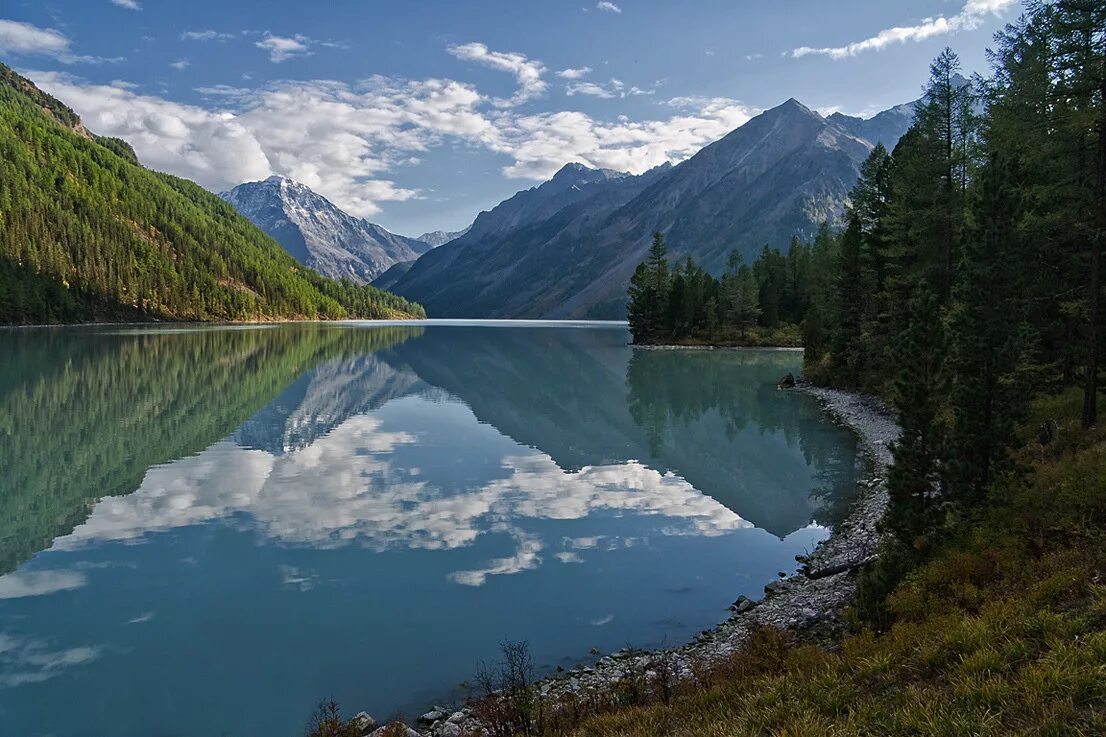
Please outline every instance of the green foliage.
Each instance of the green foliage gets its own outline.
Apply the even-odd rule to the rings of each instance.
[[[670,282],[667,257],[667,249],[662,235],[658,232],[654,234],[648,259],[637,267],[630,283],[628,317],[631,331],[635,337],[657,334],[665,323],[669,307]]]
[[[298,265],[282,248],[218,198],[190,182],[144,169],[124,141],[89,136],[72,110],[0,64],[0,323],[74,322],[103,319],[266,320],[281,318],[376,318],[424,316],[421,308],[385,291],[328,280]]]
[[[1025,261],[1016,221],[1022,208],[1017,169],[996,154],[983,170],[978,187],[975,223],[965,244],[951,317],[952,350],[950,360],[953,375],[951,401],[954,417],[947,472],[947,489],[951,497],[972,506],[982,502],[993,479],[1010,469],[1008,448],[1013,444],[1016,424],[1023,418],[1032,389],[1029,367],[1035,339],[1025,311],[1024,289],[1027,276],[1020,267]]]
[[[765,248],[752,267],[742,264],[738,252],[732,252],[725,272],[719,280],[705,271],[690,257],[670,270],[663,236],[656,232],[648,259],[637,267],[630,281],[628,319],[634,342],[640,344],[737,345],[775,345],[798,346],[801,340],[800,329],[810,307],[813,278],[813,247],[796,239],[787,255]],[[830,248],[833,240],[827,226],[824,230],[824,249]]]
[[[884,522],[904,547],[919,549],[925,546],[924,539],[936,522],[935,506],[936,488],[942,455],[944,430],[940,416],[946,397],[945,362],[946,340],[935,294],[923,284],[910,306],[907,327],[899,337],[896,355],[899,368],[894,387],[894,404],[902,434],[891,448],[893,459],[888,478],[890,505]]]

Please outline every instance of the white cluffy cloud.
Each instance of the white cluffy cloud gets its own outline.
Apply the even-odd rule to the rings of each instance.
[[[485,44],[473,42],[461,45],[455,45],[448,48],[449,53],[460,59],[510,73],[515,76],[518,88],[514,96],[508,99],[497,99],[493,102],[500,107],[513,107],[540,96],[547,90],[547,83],[541,78],[545,70],[544,65],[519,53],[491,51]]]
[[[310,50],[311,39],[298,34],[291,37],[284,37],[266,33],[263,39],[256,42],[255,46],[268,52],[271,63],[281,63],[289,59],[312,54]]]
[[[28,23],[0,19],[0,52],[57,56],[67,54],[70,48],[70,40],[58,31],[51,29],[43,29]]]
[[[627,87],[622,81],[614,77],[606,84],[590,82],[571,82],[566,87],[567,96],[584,95],[607,99],[616,98],[623,98],[629,96],[650,95],[655,94],[655,89],[645,89],[635,86]]]
[[[878,51],[889,45],[903,43],[910,41],[921,41],[937,36],[978,29],[989,15],[996,15],[1017,4],[1019,0],[968,0],[960,12],[948,18],[942,16],[926,19],[916,25],[896,27],[883,30],[874,36],[839,47],[824,47],[820,48],[804,46],[793,50],[790,55],[797,58],[810,55],[823,55],[835,59],[851,57],[867,51]]]
[[[621,14],[622,11],[620,7],[614,3],[607,0],[601,0],[596,4],[596,8],[601,11],[610,12],[618,14]]]
[[[65,64],[87,63],[91,64],[112,63],[123,61],[122,57],[107,58],[95,56],[74,54],[71,49],[71,40],[59,31],[52,29],[44,29],[29,23],[0,19],[0,53],[45,56],[52,57]]]
[[[584,67],[574,68],[567,68],[557,72],[557,76],[562,78],[572,80],[580,79],[593,71],[591,67],[585,66]]]
[[[112,4],[130,10],[136,11],[141,10],[141,7],[137,0],[111,0]]]

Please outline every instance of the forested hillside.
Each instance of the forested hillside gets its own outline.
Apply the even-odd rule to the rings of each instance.
[[[423,316],[420,306],[373,288],[328,280],[298,265],[283,249],[219,198],[188,181],[143,168],[126,142],[90,135],[73,111],[0,63],[0,323],[79,322],[99,319],[258,320],[285,318],[377,318]]]

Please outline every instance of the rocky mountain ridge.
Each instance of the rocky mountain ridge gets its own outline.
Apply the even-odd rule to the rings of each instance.
[[[345,279],[361,284],[370,282],[396,263],[415,259],[433,248],[432,244],[416,239],[394,234],[368,220],[350,215],[305,185],[285,177],[273,176],[263,181],[243,183],[219,195],[280,244],[299,262],[330,278]]]

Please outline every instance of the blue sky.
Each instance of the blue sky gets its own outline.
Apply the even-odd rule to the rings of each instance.
[[[0,12],[0,57],[75,108],[93,131],[129,139],[146,165],[194,179],[214,191],[275,173],[297,178],[354,213],[406,234],[467,226],[476,213],[545,178],[570,161],[639,172],[665,161],[679,161],[762,110],[794,97],[816,110],[868,114],[917,97],[931,59],[947,44],[960,53],[966,72],[986,71],[985,50],[996,31],[1019,14],[1018,0],[683,0],[472,0],[468,1],[280,0],[7,0]]]

